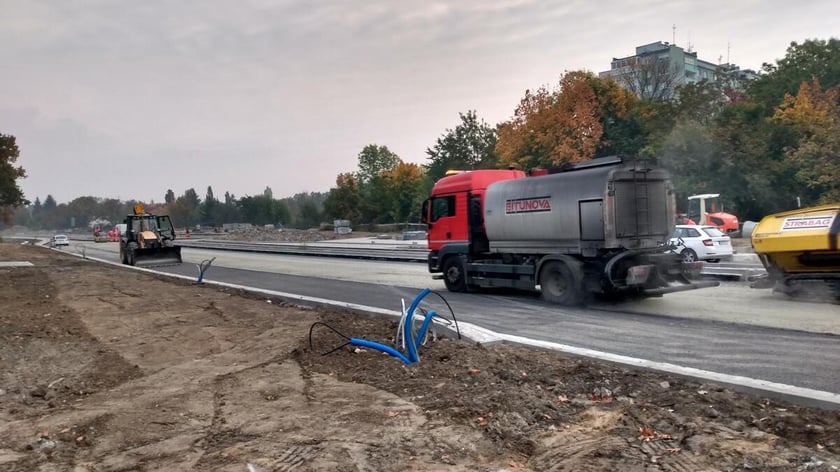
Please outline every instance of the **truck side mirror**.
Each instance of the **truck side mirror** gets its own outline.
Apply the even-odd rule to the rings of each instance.
[[[425,224],[430,225],[429,220],[429,214],[428,216],[429,209],[430,199],[425,199],[422,205],[420,222]]]

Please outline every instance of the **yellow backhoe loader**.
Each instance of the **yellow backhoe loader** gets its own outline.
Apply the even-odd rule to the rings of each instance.
[[[126,231],[120,235],[120,253],[121,263],[133,266],[156,266],[178,264],[182,262],[181,247],[174,245],[175,233],[169,216],[157,216],[146,213],[142,204],[136,204],[133,209],[135,213],[125,218]]]

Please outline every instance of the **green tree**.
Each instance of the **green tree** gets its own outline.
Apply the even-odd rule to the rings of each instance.
[[[323,214],[325,218],[334,219],[345,219],[350,221],[354,224],[359,224],[361,221],[361,211],[362,195],[359,186],[359,182],[357,177],[351,173],[345,173],[337,176],[336,181],[336,186],[331,188],[324,202],[324,207]]]
[[[776,106],[784,99],[785,95],[796,95],[802,83],[817,79],[824,88],[831,88],[840,84],[840,39],[832,38],[828,40],[809,39],[801,43],[792,42],[787,49],[785,56],[774,64],[764,63],[763,68],[763,74],[757,79],[749,83],[748,94],[751,100],[763,105],[768,115],[772,114]]]
[[[371,144],[364,147],[358,156],[358,176],[361,185],[367,184],[383,172],[393,170],[401,161],[398,155],[389,150],[386,146],[380,146],[375,144]]]
[[[165,196],[164,200],[166,204],[171,204],[175,202],[176,198],[176,197],[173,190],[172,189],[168,189],[165,195]]]
[[[215,197],[211,186],[208,185],[205,198],[200,209],[201,223],[206,224],[211,224],[218,226],[221,222],[221,203]]]
[[[191,227],[198,223],[201,201],[194,188],[188,189],[172,203],[167,205],[168,212],[173,221],[173,224],[179,227]]]
[[[795,193],[791,193],[795,183],[790,166],[785,162],[783,149],[787,145],[789,138],[780,126],[767,120],[762,106],[746,102],[726,106],[711,132],[722,154],[721,165],[709,179],[714,179],[721,193],[734,203],[733,211],[742,221],[748,219],[757,220],[770,213],[795,207]]]
[[[721,81],[702,81],[697,83],[691,83],[683,85],[678,88],[678,98],[675,103],[674,112],[678,120],[689,120],[707,126],[713,124],[728,103],[728,99],[723,90]]]
[[[483,169],[496,167],[498,161],[498,157],[495,150],[497,138],[495,128],[490,126],[483,120],[479,120],[474,110],[470,110],[465,114],[459,113],[461,123],[453,129],[447,129],[442,136],[438,138],[434,146],[426,150],[429,162],[426,166],[428,177],[432,183],[444,176],[448,169]]]
[[[193,188],[188,188],[184,193],[182,197],[185,203],[190,209],[194,211],[198,209],[201,203],[201,201],[196,192]]]
[[[229,192],[225,192],[224,201],[221,207],[219,225],[226,223],[242,222],[242,216],[239,208],[238,201],[235,196]]]
[[[67,210],[70,216],[74,218],[77,227],[88,227],[92,220],[104,218],[105,215],[101,213],[100,201],[96,197],[90,196],[83,196],[76,198],[67,204]]]
[[[326,192],[303,192],[283,199],[289,210],[290,216],[290,226],[297,228],[309,228],[318,227],[321,222],[321,213],[323,208],[323,204],[328,195]]]
[[[67,227],[67,224],[63,222],[64,220],[58,205],[52,194],[48,194],[43,203],[42,212],[40,219],[42,227],[45,229],[55,229]]]
[[[289,219],[289,214],[286,205],[281,201],[262,195],[258,196],[247,196],[240,199],[238,203],[243,216],[247,222],[260,226],[268,224],[287,224]]]
[[[714,187],[718,182],[717,174],[721,164],[721,153],[714,138],[706,127],[697,122],[687,120],[678,124],[664,141],[659,158],[660,164],[671,172],[674,185],[677,192],[677,204],[679,210],[686,211],[686,199],[691,194],[700,193],[721,192],[722,190]]]
[[[315,228],[319,226],[321,221],[321,215],[315,202],[311,199],[307,199],[300,205],[298,217],[296,222],[298,227],[305,228]]]
[[[26,177],[25,171],[22,167],[14,165],[19,156],[19,150],[14,136],[0,133],[0,221],[6,223],[10,223],[15,208],[29,203],[24,197],[24,195],[18,185],[18,180]]]
[[[124,220],[125,216],[131,212],[131,208],[126,203],[116,199],[105,199],[99,203],[99,208],[98,212],[100,216],[114,224],[120,223]]]

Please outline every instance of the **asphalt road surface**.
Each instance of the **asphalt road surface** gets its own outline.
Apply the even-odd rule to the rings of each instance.
[[[408,304],[423,287],[439,291],[451,305],[458,320],[471,323],[497,332],[655,361],[836,393],[840,391],[840,305],[790,300],[766,290],[755,290],[740,282],[723,282],[720,287],[670,294],[663,297],[616,304],[597,304],[584,308],[566,308],[546,304],[534,295],[520,292],[464,294],[446,292],[441,281],[432,280],[423,264],[315,257],[256,254],[184,248],[184,264],[156,270],[198,277],[197,263],[216,258],[205,276],[206,280],[220,281],[288,293],[334,300],[399,311],[401,298]],[[117,262],[117,243],[74,243],[70,250]],[[443,305],[433,307],[444,314]]]

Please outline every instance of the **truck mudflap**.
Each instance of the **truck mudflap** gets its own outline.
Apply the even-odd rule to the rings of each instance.
[[[686,291],[704,288],[715,287],[720,285],[720,281],[695,281],[691,282],[671,282],[666,286],[654,288],[643,289],[642,294],[649,296],[656,296],[670,293]]]
[[[648,249],[648,250],[625,251],[611,258],[605,265],[603,273],[605,279],[610,285],[609,289],[620,291],[633,287],[639,289],[644,293],[656,294],[667,293],[717,286],[720,282],[710,281],[694,281],[700,276],[705,263],[700,261],[687,263],[682,261],[681,257],[677,254]]]
[[[135,249],[134,260],[134,265],[138,267],[149,267],[173,265],[182,263],[181,246],[163,246],[165,247],[145,248],[141,248]]]

